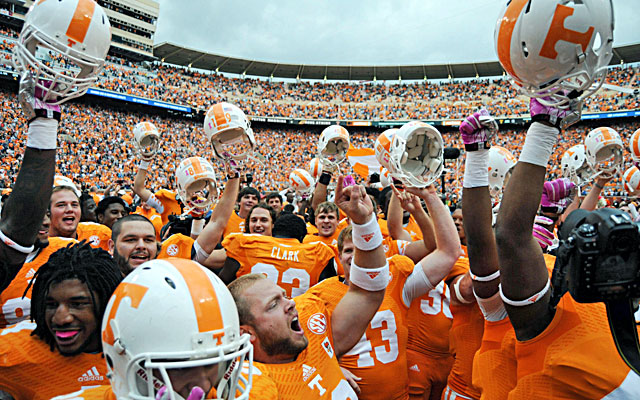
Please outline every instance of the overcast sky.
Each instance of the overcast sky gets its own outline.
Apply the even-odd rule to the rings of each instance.
[[[155,43],[167,42],[216,54],[270,62],[330,65],[401,65],[496,61],[493,40],[495,22],[505,0],[341,0],[239,0],[233,1],[211,0],[159,0],[160,12],[155,39]],[[614,47],[640,42],[640,2],[636,0],[614,0],[615,26]]]

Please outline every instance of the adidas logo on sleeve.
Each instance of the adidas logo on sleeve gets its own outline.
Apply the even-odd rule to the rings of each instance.
[[[94,366],[80,377],[78,379],[79,382],[81,382],[104,381],[104,377],[100,375],[100,374],[96,367]]]

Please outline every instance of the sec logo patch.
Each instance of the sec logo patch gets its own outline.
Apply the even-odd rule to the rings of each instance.
[[[319,335],[326,333],[327,323],[326,318],[324,314],[320,313],[314,313],[309,319],[307,325],[309,330],[314,333]]]
[[[176,244],[172,244],[168,246],[166,251],[169,256],[176,256],[178,253],[179,249],[177,245]]]
[[[100,245],[100,238],[96,235],[92,235],[89,239],[90,244],[95,247]]]

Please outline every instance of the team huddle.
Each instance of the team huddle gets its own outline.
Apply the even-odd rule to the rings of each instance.
[[[131,193],[82,191],[71,176],[55,175],[57,141],[64,102],[82,96],[97,79],[109,50],[110,26],[104,10],[93,0],[44,1],[31,6],[12,58],[20,77],[18,98],[29,127],[20,170],[0,210],[0,398],[27,399],[460,399],[640,399],[640,356],[633,310],[640,295],[638,212],[634,209],[597,208],[602,187],[622,174],[628,193],[640,193],[640,171],[636,165],[624,172],[623,141],[614,129],[599,126],[562,156],[562,178],[546,180],[547,168],[562,130],[580,122],[582,103],[602,86],[613,50],[613,13],[611,1],[508,0],[495,29],[496,50],[501,63],[517,88],[529,96],[531,122],[519,157],[493,143],[500,126],[484,107],[462,120],[457,139],[465,154],[462,202],[453,212],[444,204],[436,186],[445,169],[445,142],[436,127],[416,120],[378,134],[373,150],[379,168],[366,179],[343,173],[351,144],[348,129],[332,124],[317,139],[317,151],[308,168],[289,173],[290,190],[262,192],[255,187],[249,165],[279,169],[257,154],[256,136],[243,110],[227,101],[211,105],[202,125],[211,159],[195,155],[180,160],[173,172],[175,187],[152,191],[150,169],[166,167],[166,154],[160,151],[164,133],[147,120],[130,127],[138,163]],[[54,52],[79,68],[60,71],[41,61],[40,51]],[[634,162],[640,161],[640,129],[629,143]]]

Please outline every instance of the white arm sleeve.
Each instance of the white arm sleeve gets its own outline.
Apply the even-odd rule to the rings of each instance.
[[[205,252],[199,244],[197,240],[196,240],[193,245],[193,249],[195,250],[194,261],[196,261],[200,263],[204,263],[210,255]]]
[[[156,198],[154,194],[152,194],[146,202],[149,206],[154,208],[158,213],[162,214],[164,211],[164,207],[162,203]]]
[[[427,293],[434,288],[433,284],[429,280],[426,275],[420,261],[415,266],[413,272],[408,276],[403,288],[402,297],[404,304],[408,308],[413,300]]]

